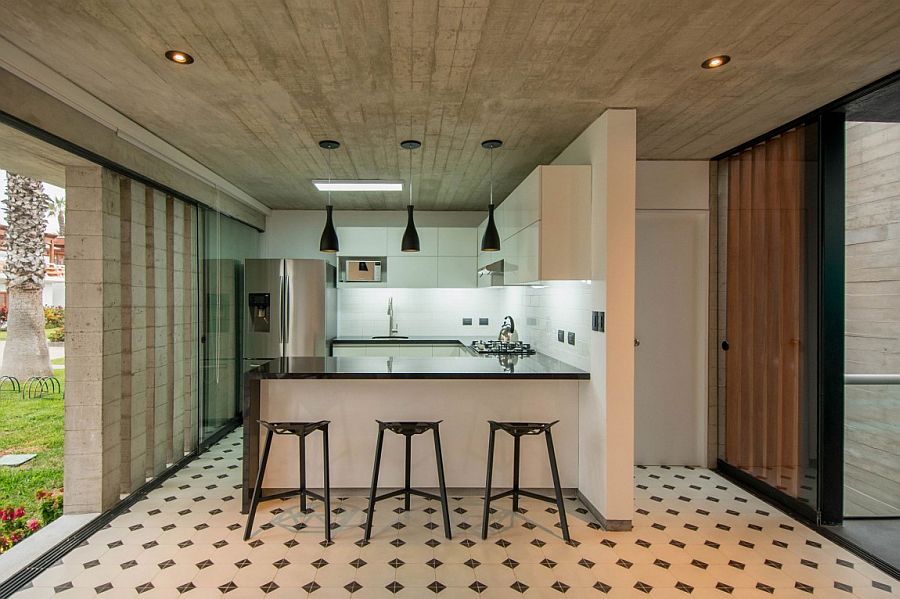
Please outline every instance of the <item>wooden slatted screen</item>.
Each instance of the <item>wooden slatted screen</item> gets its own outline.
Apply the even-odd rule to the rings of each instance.
[[[792,496],[798,496],[800,482],[799,463],[802,362],[802,347],[805,293],[803,276],[805,224],[804,173],[804,132],[802,128],[792,130],[723,161],[728,174],[726,337],[730,346],[726,356],[726,461]]]

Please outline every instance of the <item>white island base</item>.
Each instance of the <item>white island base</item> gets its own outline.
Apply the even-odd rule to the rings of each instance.
[[[370,487],[378,426],[376,421],[443,421],[440,430],[446,482],[454,494],[482,493],[484,487],[489,430],[488,420],[540,422],[560,421],[551,429],[563,489],[573,489],[578,487],[578,440],[579,380],[566,379],[537,379],[520,380],[510,379],[269,379],[260,380],[259,419],[270,421],[330,421],[329,434],[332,491],[355,493]],[[263,485],[268,490],[295,488],[299,485],[298,440],[293,436],[275,436]],[[532,489],[552,489],[546,441],[542,435],[522,438],[520,487]],[[434,448],[431,431],[412,438],[412,483],[414,487],[437,488]],[[403,487],[404,470],[404,437],[386,431],[379,482],[379,488]],[[498,430],[495,447],[493,487],[508,488],[512,485],[513,437]],[[311,489],[322,487],[322,463],[321,432],[306,438],[307,484]],[[259,434],[260,454],[265,435]]]

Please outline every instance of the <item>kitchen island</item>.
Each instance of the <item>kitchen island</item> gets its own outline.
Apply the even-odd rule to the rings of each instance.
[[[303,357],[276,359],[260,365],[245,375],[244,412],[244,465],[243,506],[246,511],[258,468],[261,439],[258,421],[329,421],[332,490],[354,493],[369,489],[377,429],[376,420],[440,420],[446,482],[454,494],[481,493],[484,484],[489,420],[524,421],[560,421],[553,429],[562,487],[570,489],[578,486],[579,386],[590,374],[545,355],[477,357],[468,353],[463,357]],[[267,494],[298,486],[299,461],[296,437],[275,437],[263,486]],[[527,439],[522,445],[521,486],[543,490],[552,486],[545,444],[541,439]],[[379,485],[382,489],[403,486],[403,437],[387,435]],[[423,437],[413,439],[413,486],[437,487],[432,441]],[[512,485],[512,439],[500,435],[496,447],[494,485],[500,487]],[[319,443],[315,436],[307,441],[308,486],[321,487],[321,452],[315,449]]]

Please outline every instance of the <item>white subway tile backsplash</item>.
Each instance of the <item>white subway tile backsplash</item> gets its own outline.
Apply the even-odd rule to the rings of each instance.
[[[471,289],[383,289],[338,289],[338,336],[371,336],[388,334],[389,323],[387,308],[389,298],[393,298],[394,311],[399,334],[412,336],[423,335],[496,337],[506,314],[514,317],[521,340],[532,344],[536,350],[583,369],[589,369],[591,305],[592,290],[590,284],[579,282],[566,282],[537,287],[514,287]],[[556,341],[557,329],[575,333],[576,341],[574,346]],[[467,326],[462,324],[463,318],[471,318],[474,324]],[[479,318],[489,318],[489,325],[479,325]]]

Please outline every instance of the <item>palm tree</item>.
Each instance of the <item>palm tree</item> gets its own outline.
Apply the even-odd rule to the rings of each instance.
[[[50,198],[49,209],[51,214],[56,216],[58,223],[58,237],[65,237],[65,219],[66,201],[64,196],[61,197],[56,197]]]
[[[6,195],[2,202],[6,210],[6,218],[8,225],[6,247],[7,256],[5,270],[7,279],[8,305],[7,337],[0,374],[15,377],[22,381],[32,376],[52,376],[49,352],[44,330],[43,285],[45,271],[44,258],[44,236],[50,201],[44,191],[42,183],[31,178],[8,172]]]

